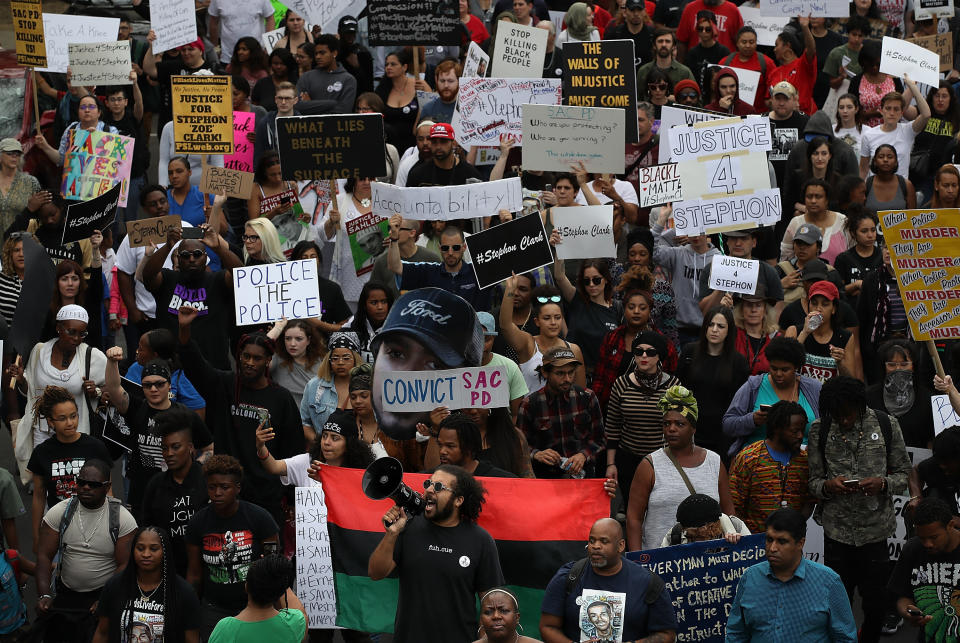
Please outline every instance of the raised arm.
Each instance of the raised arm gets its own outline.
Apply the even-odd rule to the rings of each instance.
[[[165,261],[172,251],[173,247],[181,240],[181,229],[178,227],[172,227],[167,230],[166,243],[150,255],[143,266],[142,275],[142,280],[147,289],[152,291],[157,289],[161,286],[162,280],[161,271]]]
[[[533,339],[531,335],[518,327],[513,320],[514,299],[516,290],[517,277],[513,275],[504,281],[504,293],[499,313],[500,332],[502,332],[508,344],[516,350],[520,361],[525,362],[533,356]]]
[[[912,122],[912,127],[915,134],[923,132],[931,115],[931,111],[930,107],[922,93],[917,86],[914,80],[905,73],[904,78],[905,83],[915,98],[919,114]]]
[[[397,213],[392,215],[389,221],[389,240],[390,244],[388,249],[387,262],[389,270],[394,274],[398,276],[402,276],[403,272],[402,260],[399,249],[398,238],[400,228],[402,224],[402,216]]]
[[[565,301],[570,302],[576,295],[576,288],[569,280],[565,272],[565,264],[564,260],[560,259],[556,253],[555,247],[563,242],[559,231],[555,227],[551,234],[549,241],[550,245],[554,247],[555,259],[553,266],[553,273],[555,281],[563,296]]]
[[[270,474],[280,476],[286,476],[288,469],[285,461],[281,460],[276,460],[271,454],[266,445],[267,442],[275,438],[273,427],[265,427],[261,424],[256,431],[256,440],[257,456],[260,461],[262,467]]]
[[[109,394],[110,403],[122,414],[126,413],[129,407],[129,398],[122,386],[118,365],[123,358],[123,349],[117,346],[109,348],[106,352],[107,362],[105,370],[105,391]]]

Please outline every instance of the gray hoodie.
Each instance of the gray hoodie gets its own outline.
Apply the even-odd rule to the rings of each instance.
[[[336,69],[329,71],[314,69],[307,72],[299,78],[296,87],[297,94],[307,93],[309,97],[308,101],[301,100],[297,106],[299,112],[305,114],[346,114],[354,112],[357,87],[356,79],[338,62]]]
[[[676,246],[671,245],[676,237],[673,229],[664,232],[662,225],[654,224],[650,227],[656,241],[653,256],[655,264],[672,274],[672,283],[675,295],[675,303],[677,311],[677,322],[680,327],[688,326],[700,327],[704,318],[699,308],[699,284],[701,273],[710,266],[713,256],[719,254],[719,250],[709,243],[707,252],[698,254],[690,245]]]

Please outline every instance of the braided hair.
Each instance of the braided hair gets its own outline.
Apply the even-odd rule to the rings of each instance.
[[[160,540],[162,551],[162,571],[160,600],[150,599],[163,605],[163,625],[165,634],[181,631],[180,615],[177,608],[179,601],[176,578],[177,578],[172,559],[173,554],[170,538],[166,530],[155,526],[148,526],[137,529],[131,542],[129,564],[122,570],[120,583],[125,599],[122,604],[120,628],[121,632],[127,632],[135,623],[133,616],[134,610],[126,608],[128,603],[143,595],[138,584],[135,554],[137,544],[144,533],[155,533]]]
[[[41,394],[35,401],[33,407],[33,413],[36,418],[48,418],[52,417],[53,409],[56,405],[69,402],[76,408],[76,402],[74,396],[63,387],[50,385],[46,387]]]

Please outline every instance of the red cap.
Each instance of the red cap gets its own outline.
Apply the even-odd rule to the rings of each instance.
[[[442,123],[436,123],[431,127],[429,137],[431,139],[440,139],[455,140],[454,130],[450,124],[440,122]]]
[[[836,286],[830,281],[823,280],[814,283],[810,288],[808,292],[808,300],[813,298],[816,295],[821,295],[832,301],[839,299],[839,292]]]

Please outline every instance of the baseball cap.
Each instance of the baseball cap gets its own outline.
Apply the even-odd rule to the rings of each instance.
[[[391,309],[371,347],[374,354],[378,353],[381,340],[395,333],[402,333],[415,338],[436,355],[446,368],[479,366],[483,350],[483,329],[472,306],[460,296],[438,288],[430,287],[409,291],[400,296]]]
[[[678,506],[676,514],[677,520],[684,529],[698,528],[719,520],[722,512],[718,501],[704,494],[693,494],[684,499]]]
[[[645,9],[645,4],[644,0],[627,0],[625,5],[625,9],[629,10],[636,9]]]
[[[797,230],[794,236],[794,241],[799,241],[811,245],[819,243],[822,243],[822,234],[820,230],[817,226],[807,223],[803,223]]]
[[[581,362],[570,348],[565,346],[553,348],[547,351],[543,356],[543,364],[546,365],[548,364],[554,367],[560,367],[571,364],[581,364]]]
[[[796,98],[798,94],[796,89],[789,81],[780,81],[771,89],[771,96],[775,96],[778,94],[784,94],[791,98]]]
[[[431,139],[442,139],[453,140],[455,139],[453,127],[448,123],[441,123],[436,123],[431,127],[429,137]]]
[[[484,336],[497,336],[496,325],[492,314],[482,311],[477,313],[477,317],[479,322],[483,328]]]
[[[839,297],[839,292],[837,287],[829,281],[825,280],[821,280],[813,284],[808,291],[808,299],[812,299],[813,296],[818,295],[823,296],[832,301],[836,301]]]
[[[801,279],[804,281],[819,281],[827,279],[827,265],[821,260],[816,258],[807,262],[801,271]]]
[[[349,15],[345,15],[339,20],[338,27],[338,33],[349,32],[358,32],[358,22],[356,18]]]
[[[0,141],[0,152],[18,152],[22,153],[23,149],[21,143],[13,138],[5,138]]]

